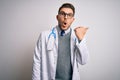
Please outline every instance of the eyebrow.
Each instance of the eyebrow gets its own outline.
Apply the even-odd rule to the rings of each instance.
[[[65,13],[67,12],[61,11],[58,13],[63,12]],[[74,13],[66,13],[68,14],[72,14]]]

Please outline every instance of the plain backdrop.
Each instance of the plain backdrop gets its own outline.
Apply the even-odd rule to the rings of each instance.
[[[87,43],[89,50],[90,54],[90,58],[88,64],[79,66],[80,70],[80,74],[81,80],[120,80],[120,48],[120,0],[0,0],[0,80],[31,80],[32,70],[33,54],[35,45],[39,35],[41,31],[47,30],[57,25],[56,15],[57,15],[58,8],[65,2],[69,2],[73,4],[75,6],[76,10],[75,19],[76,19],[72,25],[72,27],[76,27],[81,25],[89,27],[89,29],[86,36],[87,36]]]

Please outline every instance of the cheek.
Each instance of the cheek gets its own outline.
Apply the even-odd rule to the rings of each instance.
[[[70,20],[69,23],[71,25],[73,21],[74,20]]]
[[[60,24],[63,20],[62,19],[58,17],[57,19]]]

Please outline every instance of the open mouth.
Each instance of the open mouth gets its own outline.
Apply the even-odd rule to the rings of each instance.
[[[65,22],[62,24],[67,25],[67,23]]]

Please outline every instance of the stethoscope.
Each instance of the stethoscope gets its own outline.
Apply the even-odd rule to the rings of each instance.
[[[52,34],[55,40],[56,38],[56,36],[55,29],[54,27],[48,37],[48,40]]]

